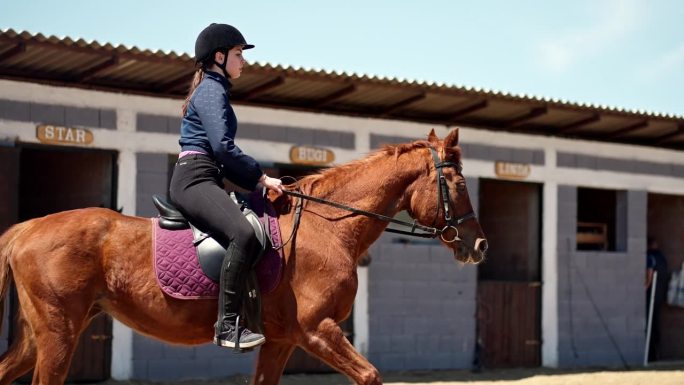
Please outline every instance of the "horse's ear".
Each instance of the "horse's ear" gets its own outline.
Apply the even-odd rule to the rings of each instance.
[[[453,128],[455,129],[451,130],[447,136],[444,141],[444,146],[445,148],[449,148],[456,147],[458,144],[459,139],[458,128]]]
[[[439,139],[436,134],[434,128],[433,128],[428,135],[428,142],[433,143],[435,143],[439,141]]]

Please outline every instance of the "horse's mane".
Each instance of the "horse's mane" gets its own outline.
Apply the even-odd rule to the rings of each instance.
[[[287,186],[288,189],[295,188],[307,194],[311,193],[313,188],[317,183],[329,180],[335,180],[340,179],[349,174],[349,173],[374,162],[376,159],[389,156],[394,156],[396,160],[402,155],[410,152],[416,149],[428,148],[434,145],[426,140],[418,140],[413,142],[393,145],[387,145],[373,152],[363,159],[355,160],[345,164],[325,169],[311,175],[306,176],[294,183]],[[457,146],[445,149],[444,158],[460,164],[461,156],[461,148]]]

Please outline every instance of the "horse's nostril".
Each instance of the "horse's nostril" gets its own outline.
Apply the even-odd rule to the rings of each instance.
[[[486,252],[488,248],[488,244],[485,238],[477,238],[475,244],[474,249],[479,252],[484,253]]]

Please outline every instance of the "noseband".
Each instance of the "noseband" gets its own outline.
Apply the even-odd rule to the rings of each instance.
[[[294,191],[282,190],[284,194],[300,198],[296,208],[296,215],[291,238],[298,226],[302,208],[302,200],[308,200],[327,205],[361,215],[411,228],[411,231],[407,231],[395,229],[385,229],[384,231],[406,235],[427,238],[435,238],[439,236],[441,240],[447,243],[451,243],[463,240],[459,237],[458,226],[467,220],[475,218],[475,213],[472,211],[460,217],[453,218],[451,213],[449,189],[443,172],[443,168],[448,167],[454,167],[460,175],[460,165],[452,162],[440,162],[436,150],[431,146],[429,146],[437,173],[437,192],[438,206],[437,216],[441,206],[444,211],[444,217],[446,224],[442,229],[419,224],[416,220],[409,222],[400,220],[380,214],[369,212],[324,199],[311,196]],[[456,234],[452,237],[446,237],[445,233],[453,230]],[[419,230],[423,232],[415,232]]]

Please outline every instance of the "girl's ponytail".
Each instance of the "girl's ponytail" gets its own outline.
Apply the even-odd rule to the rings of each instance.
[[[191,98],[195,90],[200,83],[204,77],[205,73],[202,67],[201,67],[196,70],[193,79],[190,85],[189,91],[184,102],[182,106],[182,117],[186,116],[187,109]]]

